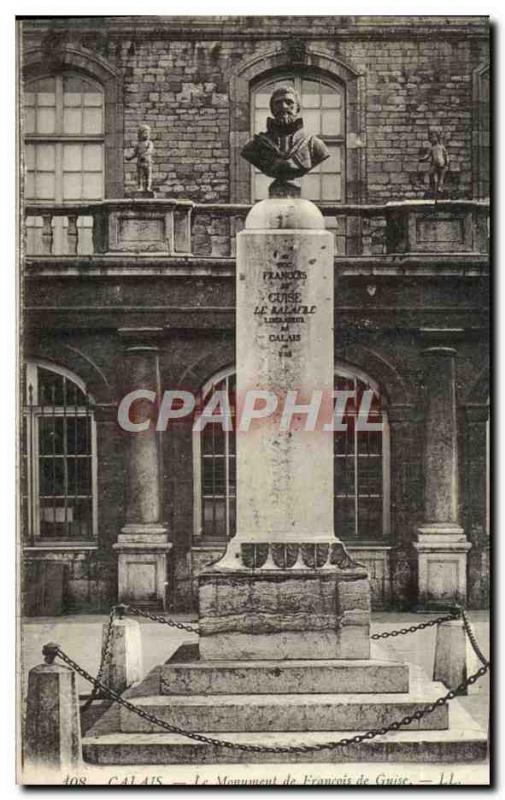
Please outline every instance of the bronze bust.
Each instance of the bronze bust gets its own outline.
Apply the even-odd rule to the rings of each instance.
[[[329,157],[328,149],[322,140],[315,136],[305,134],[303,127],[303,120],[300,115],[300,101],[296,92],[291,86],[275,88],[270,100],[270,107],[273,117],[267,119],[267,131],[256,135],[242,148],[241,155],[264,174],[276,179],[271,187],[270,196],[276,196],[283,191],[281,187],[298,189],[288,181],[301,177]]]

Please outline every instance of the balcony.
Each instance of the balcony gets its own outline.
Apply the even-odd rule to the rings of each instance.
[[[201,204],[181,199],[109,199],[87,204],[29,202],[25,204],[25,253],[30,263],[42,262],[49,258],[56,263],[64,256],[90,262],[90,257],[111,257],[176,260],[213,259],[233,260],[235,255],[235,236],[243,227],[245,218],[251,206],[244,204]],[[345,204],[320,206],[328,228],[335,233],[335,259],[369,259],[441,256],[486,256],[489,251],[489,201],[485,200],[394,201],[386,204],[353,205]]]

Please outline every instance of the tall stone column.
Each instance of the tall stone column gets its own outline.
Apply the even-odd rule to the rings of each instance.
[[[408,404],[390,404],[387,409],[390,437],[390,487],[391,535],[394,546],[389,552],[391,571],[391,595],[397,603],[412,605],[416,603],[418,591],[413,578],[417,573],[418,554],[412,547],[413,531],[424,519],[423,493],[420,488],[423,484],[422,441],[421,437],[424,430],[424,417],[419,407]]]
[[[483,403],[476,404],[472,403],[465,406],[465,419],[466,427],[464,441],[465,451],[464,498],[464,522],[467,535],[472,544],[472,550],[469,555],[468,574],[468,604],[474,607],[486,606],[489,602],[490,544],[490,460],[489,447],[490,427],[489,406]]]
[[[200,655],[208,659],[239,658],[369,658],[369,589],[367,569],[353,562],[333,530],[333,434],[319,421],[311,431],[304,430],[305,415],[284,424],[278,412],[237,432],[237,531],[222,559],[199,575]],[[245,228],[237,237],[237,404],[241,418],[249,390],[274,392],[284,413],[290,392],[297,393],[295,403],[309,405],[320,393],[326,424],[332,422],[334,281],[333,236],[324,229],[324,219],[314,203],[293,197],[277,197],[257,203],[247,217]]]
[[[167,573],[167,557],[172,545],[168,541],[167,527],[162,521],[161,477],[159,435],[156,431],[156,403],[147,398],[141,398],[132,403],[129,415],[131,422],[136,423],[151,420],[147,430],[123,433],[127,437],[126,480],[125,502],[126,506],[126,520],[114,547],[118,554],[118,598],[120,602],[164,608]],[[126,368],[124,395],[139,389],[154,391],[158,400],[160,392],[159,368],[157,339],[158,329],[140,330],[120,330],[125,343]]]
[[[418,588],[420,601],[435,600],[451,600],[466,601],[466,572],[467,552],[470,548],[460,523],[457,421],[455,367],[455,351],[452,347],[436,346],[424,349],[426,405],[425,415],[424,486],[424,522],[418,532],[414,546],[418,554]]]

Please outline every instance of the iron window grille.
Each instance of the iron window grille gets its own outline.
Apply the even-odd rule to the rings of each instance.
[[[27,363],[22,419],[22,518],[25,542],[32,545],[48,543],[91,541],[96,538],[97,525],[96,492],[96,433],[92,400],[76,377],[51,365]]]

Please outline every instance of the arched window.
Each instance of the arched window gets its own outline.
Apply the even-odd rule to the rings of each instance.
[[[343,85],[320,77],[290,73],[280,73],[273,78],[263,81],[254,87],[252,94],[252,133],[258,133],[266,129],[266,118],[270,115],[269,102],[273,90],[280,84],[293,86],[300,97],[305,133],[316,135],[325,141],[331,156],[302,179],[302,196],[312,201],[337,203],[345,201],[345,91]],[[261,174],[257,169],[253,169],[252,202],[268,197],[268,187],[273,179]]]
[[[335,389],[353,391],[356,401],[348,401],[345,417],[346,431],[336,431],[334,441],[334,467],[335,481],[334,508],[335,532],[342,540],[375,542],[383,540],[390,534],[389,429],[386,411],[381,407],[379,386],[362,372],[338,364],[335,368]],[[194,432],[195,502],[195,536],[203,541],[224,541],[235,533],[236,486],[235,445],[235,434],[233,430],[227,431],[221,423],[206,425],[202,433]],[[217,374],[203,387],[202,396],[205,403],[217,389],[228,393],[232,427],[235,419],[235,373],[232,367]],[[382,430],[360,431],[355,424],[361,398],[366,389],[372,389],[374,399],[368,415],[368,423],[382,423]]]
[[[23,128],[25,140],[24,161],[25,165],[24,200],[56,203],[71,202],[76,203],[103,199],[104,193],[104,91],[98,83],[73,72],[32,79],[25,84],[23,99]],[[27,218],[27,253],[32,254],[42,253],[40,233],[42,217]],[[79,216],[79,253],[93,253],[91,240],[92,218],[87,216]],[[67,221],[65,217],[53,217],[54,253],[66,254],[66,238],[63,234]]]
[[[23,526],[26,542],[34,544],[91,540],[96,536],[96,490],[95,427],[91,399],[81,381],[69,372],[46,362],[30,362],[26,365],[23,408],[22,477]]]

